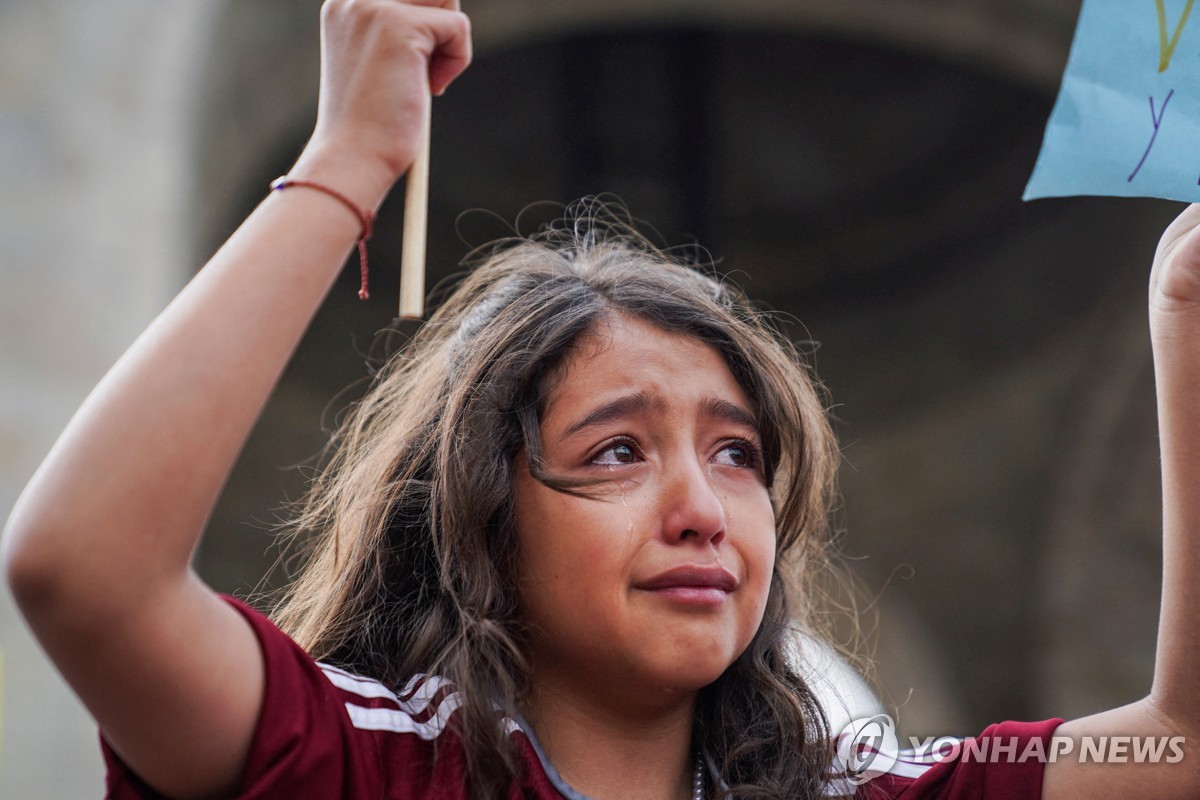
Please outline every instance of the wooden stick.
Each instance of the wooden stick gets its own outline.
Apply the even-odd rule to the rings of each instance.
[[[431,115],[427,115],[424,121],[422,137],[415,159],[408,172],[406,185],[400,277],[399,314],[402,319],[421,319],[423,315],[427,234]]]

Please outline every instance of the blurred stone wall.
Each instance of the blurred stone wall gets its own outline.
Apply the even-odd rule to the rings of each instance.
[[[196,170],[193,114],[219,4],[206,0],[116,0],[99,4],[76,0],[11,0],[0,4],[0,342],[0,514],[6,516],[20,490],[84,396],[194,269],[191,259],[190,188]],[[94,727],[30,639],[5,590],[0,599],[0,656],[3,660],[0,797],[25,800],[96,797],[102,793],[101,770]],[[90,547],[87,530],[79,532],[80,548]]]
[[[109,366],[193,271],[188,189],[195,173],[192,113],[218,4],[205,0],[87,2],[67,0],[18,0],[0,4],[0,421],[0,512],[4,516],[74,409]],[[94,727],[30,639],[6,592],[0,598],[0,657],[3,661],[0,796],[16,799],[82,798],[101,795],[101,771]]]
[[[1174,209],[1166,203],[1105,200],[1018,202],[1067,51],[1079,0],[776,0],[559,3],[551,0],[492,0],[473,9],[479,59],[458,91],[438,102],[435,133],[431,273],[449,274],[465,248],[455,239],[456,214],[477,204],[511,218],[533,199],[569,200],[576,191],[619,191],[635,211],[682,238],[697,231],[752,294],[803,320],[795,335],[821,340],[815,364],[829,386],[844,448],[842,546],[878,610],[864,617],[875,632],[876,685],[909,733],[972,733],[996,717],[1074,716],[1134,699],[1148,688],[1158,590],[1158,497],[1152,386],[1144,315],[1144,280],[1157,231]],[[313,118],[317,72],[315,0],[112,0],[9,0],[0,7],[0,507],[5,512],[88,389],[295,157]],[[320,418],[334,393],[365,373],[362,355],[391,317],[386,266],[399,246],[391,223],[371,246],[382,302],[359,306],[348,283],[339,284],[259,426],[214,517],[198,566],[217,589],[246,593],[272,564],[268,526],[280,502],[302,486],[292,469],[321,446]],[[638,51],[668,71],[689,64],[698,41],[721,52],[706,85],[725,104],[707,134],[709,198],[679,198],[669,174],[637,182],[637,163],[572,161],[575,141],[554,127],[579,110],[557,74],[582,44],[627,92],[629,111],[585,116],[602,152],[629,150],[671,128],[637,116],[637,95],[676,86],[621,60]],[[0,601],[0,798],[73,798],[99,795],[100,767],[92,725],[40,655],[5,595]],[[794,73],[806,53],[834,54],[832,62]],[[935,173],[903,170],[921,158],[936,158]],[[686,108],[674,110],[675,128],[695,123]],[[854,168],[832,177],[821,169],[840,160]],[[400,205],[394,197],[384,214],[394,224]],[[1011,124],[987,115],[988,107],[1003,109]]]

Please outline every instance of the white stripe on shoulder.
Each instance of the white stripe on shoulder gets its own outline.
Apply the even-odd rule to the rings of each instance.
[[[397,703],[401,709],[410,714],[417,715],[424,713],[438,693],[452,685],[447,679],[435,675],[417,674],[411,677],[399,692],[395,692],[377,680],[353,674],[335,666],[319,662],[318,665],[333,685],[341,689],[366,699],[389,699]]]
[[[440,676],[418,674],[409,680],[401,694],[402,696],[409,695],[406,699],[399,701],[402,707],[414,714],[420,713],[426,709],[436,694],[446,687],[451,685],[448,680]],[[414,692],[414,687],[421,678],[425,680]]]
[[[922,763],[907,761],[901,758],[896,760],[887,770],[887,774],[908,778],[918,778],[934,766],[938,762]]]
[[[350,677],[359,678],[363,676],[356,675],[334,665],[318,661],[317,664],[323,671],[336,673]]]
[[[848,779],[844,777],[832,777],[826,783],[823,792],[823,796],[830,797],[854,798],[857,793],[857,786]]]
[[[353,675],[340,669],[323,664],[319,664],[325,675],[335,687],[367,699],[390,699],[399,704],[398,696],[378,681]]]
[[[416,722],[411,715],[402,710],[383,708],[368,708],[349,703],[344,705],[354,727],[363,730],[386,731],[400,733],[412,733],[427,741],[437,738],[443,731],[451,715],[461,704],[460,694],[452,693],[444,698],[438,706],[436,712],[428,721]]]
[[[445,695],[431,718],[424,722],[416,722],[413,718],[426,712],[439,692],[452,685],[446,678],[421,674],[414,675],[397,694],[377,680],[361,677],[334,666],[317,662],[327,678],[335,687],[365,699],[389,699],[397,703],[398,709],[364,707],[351,702],[344,703],[354,728],[415,734],[426,740],[434,739],[443,731],[449,718],[462,704],[461,696],[456,691]],[[510,717],[502,716],[499,721],[507,735],[519,732],[521,727]]]
[[[884,756],[881,760],[870,759],[865,766],[862,773],[855,775],[853,781],[846,767],[836,754],[831,764],[824,792],[824,796],[854,796],[856,783],[865,783],[885,775],[910,779],[920,778],[941,760],[934,751],[922,750],[897,750],[882,751],[867,747],[863,752],[873,752],[877,756]]]

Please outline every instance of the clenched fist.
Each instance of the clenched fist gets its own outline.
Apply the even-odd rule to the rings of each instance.
[[[458,0],[326,0],[322,9],[322,69],[317,124],[304,155],[291,173],[293,177],[324,180],[343,188],[365,207],[375,206],[397,178],[403,174],[414,160],[432,94],[440,94],[469,64],[472,52],[469,20],[459,9]]]

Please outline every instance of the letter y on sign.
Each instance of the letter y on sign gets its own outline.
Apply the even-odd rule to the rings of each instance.
[[[1195,0],[1187,0],[1180,18],[1174,30],[1168,39],[1167,21],[1164,0],[1155,0],[1156,4],[1159,33],[1159,48],[1160,52],[1159,73],[1165,72],[1168,68],[1193,6]]]
[[[1174,95],[1174,90],[1172,89],[1165,98],[1160,109],[1156,113],[1153,95],[1149,99],[1152,121],[1154,130],[1144,154],[1136,167],[1126,181],[1132,182],[1145,163],[1148,157],[1158,135],[1167,106]]]

